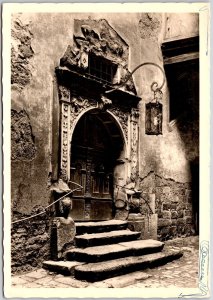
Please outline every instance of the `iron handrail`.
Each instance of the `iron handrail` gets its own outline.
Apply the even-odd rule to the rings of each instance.
[[[82,189],[84,188],[80,185],[76,183],[72,182],[73,183],[79,186],[80,187],[75,188],[77,189],[71,190],[64,195],[62,196],[58,199],[53,202],[49,205],[44,208],[44,211],[41,212],[31,216],[18,220],[12,222],[11,224],[19,223],[20,222],[36,217],[45,213],[46,213],[46,210],[53,205],[69,195],[70,194],[80,189]],[[71,182],[70,180],[69,182]]]

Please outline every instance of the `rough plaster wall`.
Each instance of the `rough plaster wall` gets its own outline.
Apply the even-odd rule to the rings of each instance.
[[[18,90],[22,90],[27,84],[29,84],[32,76],[31,69],[30,59],[31,59],[34,53],[33,48],[32,50],[31,43],[33,38],[33,34],[31,33],[29,24],[23,24],[19,18],[15,18],[12,23],[12,27],[11,34],[12,38],[11,57],[11,82]]]
[[[13,219],[20,219],[36,213],[48,205],[50,200],[49,181],[51,170],[50,159],[51,161],[51,124],[53,84],[54,74],[55,67],[59,64],[59,60],[72,36],[72,20],[64,19],[62,16],[59,22],[56,15],[42,14],[19,14],[13,16],[12,29],[12,76],[11,80],[12,86],[12,97],[11,102],[12,112],[21,119],[22,126],[12,128],[12,145],[16,145],[12,149],[12,155],[16,158],[12,160],[11,171],[12,178],[11,183],[11,189],[13,212]],[[11,238],[12,254],[12,269],[15,273],[29,270],[33,267],[39,267],[44,259],[49,258],[50,237],[49,232],[49,217],[44,213],[40,218],[34,218],[27,222],[21,222],[12,226]],[[25,113],[25,121],[19,117]],[[32,155],[26,157],[26,153],[31,153]],[[26,150],[25,154],[19,149]]]
[[[11,98],[12,109],[20,115],[23,110],[29,118],[33,136],[33,140],[36,151],[36,155],[32,156],[30,160],[20,161],[20,154],[12,162],[12,198],[16,204],[14,209],[21,213],[30,213],[34,206],[39,205],[47,205],[49,201],[49,176],[51,172],[50,160],[51,158],[51,132],[52,102],[54,71],[65,48],[73,33],[68,31],[68,27],[72,29],[72,20],[65,26],[66,20],[61,19],[58,23],[56,15],[44,14],[18,14],[13,16],[12,29],[12,100]],[[23,131],[26,132],[26,127]]]
[[[29,161],[34,159],[36,154],[36,149],[34,141],[34,137],[33,135],[29,117],[25,111],[23,110],[19,112],[16,112],[18,111],[12,109],[11,114],[11,160],[13,161],[17,160],[24,161]]]
[[[149,39],[158,39],[159,34],[161,29],[162,20],[162,16],[161,14],[153,13],[144,13],[146,14],[142,14],[139,23],[139,29],[141,38],[144,39],[148,38]]]
[[[194,142],[193,138],[192,129],[197,127],[194,120],[187,120],[187,113],[183,122],[185,125],[185,132],[177,126],[169,127],[169,93],[166,83],[163,89],[163,132],[163,136],[155,136],[145,135],[144,124],[145,126],[145,103],[147,103],[151,100],[153,96],[150,90],[150,84],[155,80],[161,84],[162,82],[162,74],[153,67],[141,69],[141,95],[142,99],[141,106],[141,119],[142,129],[140,132],[140,175],[142,178],[147,175],[151,170],[163,177],[172,179],[178,182],[190,182],[191,178],[190,169],[190,163],[193,158],[199,155],[199,146],[197,143],[197,138]],[[151,18],[143,15],[147,15],[148,14],[141,14],[141,20],[150,20],[147,22],[139,23],[141,39],[141,48],[140,53],[143,54],[143,60],[157,63],[159,66],[163,67],[163,61],[160,47],[160,43],[164,34],[164,28],[161,16],[157,14]],[[146,26],[143,24],[146,24],[148,28],[157,28],[159,25],[159,30],[155,29],[156,34],[156,38],[153,37],[153,33],[151,36],[147,36]],[[185,17],[184,15],[182,22],[184,25]],[[187,142],[186,136],[189,138]]]
[[[164,40],[176,39],[180,39],[189,37],[199,35],[199,14],[197,13],[186,13],[182,14],[174,13],[167,13],[165,16],[165,27]]]

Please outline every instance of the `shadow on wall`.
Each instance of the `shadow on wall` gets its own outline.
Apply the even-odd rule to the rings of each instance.
[[[195,228],[195,233],[198,234],[199,234],[199,160],[197,159],[190,163],[191,174],[192,180],[192,187],[191,185],[192,191],[192,205],[194,224]]]
[[[199,59],[183,62],[169,65],[165,67],[170,93],[170,121],[175,120],[177,129],[184,144],[186,159],[189,161],[191,173],[191,188],[192,214],[195,227],[195,233],[199,234]]]

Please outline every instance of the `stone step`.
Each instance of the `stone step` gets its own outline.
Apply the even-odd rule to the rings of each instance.
[[[75,223],[76,227],[76,235],[81,235],[85,233],[91,234],[92,233],[96,233],[107,232],[115,230],[121,230],[126,229],[128,224],[127,221],[115,220],[110,220],[106,221],[88,222],[77,222]]]
[[[94,246],[96,246],[108,244],[112,244],[129,241],[136,240],[140,237],[141,233],[139,232],[134,232],[127,229],[125,230],[121,230],[105,232],[100,233],[86,234],[76,236],[75,240],[76,242],[76,246],[82,248]]]
[[[162,250],[164,243],[158,241],[152,240],[136,240],[132,241],[114,244],[109,245],[105,245],[93,247],[89,247],[84,249],[80,248],[71,249],[66,252],[66,260],[72,260],[84,262],[97,262],[121,258],[129,256],[134,256],[157,252]]]
[[[74,267],[74,275],[76,279],[81,280],[85,280],[89,282],[95,282],[107,279],[113,277],[130,273],[148,268],[156,267],[162,265],[179,258],[183,255],[181,251],[179,251],[172,249],[167,249],[157,253],[140,256],[132,256],[103,262],[95,263],[90,263]]]
[[[82,262],[70,261],[59,261],[47,260],[49,261],[44,261],[42,265],[43,268],[50,271],[50,272],[54,272],[65,275],[74,275],[74,267],[84,264]]]

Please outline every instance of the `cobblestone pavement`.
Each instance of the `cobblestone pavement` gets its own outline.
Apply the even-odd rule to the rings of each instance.
[[[194,288],[198,287],[199,257],[199,244],[198,237],[192,237],[188,238],[182,238],[169,241],[165,244],[174,246],[182,249],[184,254],[179,260],[176,260],[165,265],[154,269],[150,269],[146,270],[147,274],[151,275],[148,279],[137,283],[133,285],[128,286],[129,288],[134,287],[142,288],[145,287],[156,287],[169,288],[174,287]]]
[[[168,241],[165,244],[177,249],[182,248],[184,255],[179,259],[169,263],[163,266],[152,269],[147,269],[141,272],[134,273],[127,275],[123,281],[119,277],[117,281],[118,282],[125,282],[125,285],[119,287],[138,288],[144,288],[173,287],[177,288],[181,287],[188,288],[196,288],[198,285],[198,268],[199,246],[199,240],[197,236],[194,237],[180,238]],[[103,281],[98,283],[89,283],[77,280],[72,277],[65,277],[65,276],[49,272],[43,269],[39,269],[32,272],[14,276],[12,278],[12,286],[20,288],[66,288],[73,287],[77,288],[102,287],[107,287],[106,282]],[[137,276],[141,273],[142,276]],[[116,278],[113,279],[116,283]]]

